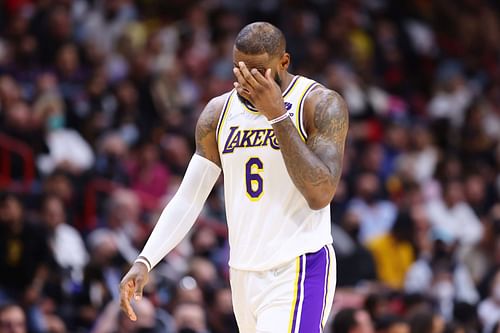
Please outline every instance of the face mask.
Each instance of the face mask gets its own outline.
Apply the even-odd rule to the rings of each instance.
[[[65,124],[65,120],[64,116],[59,114],[54,114],[56,115],[51,115],[47,118],[46,125],[47,129],[50,131],[51,131],[63,128]]]
[[[454,287],[452,283],[448,281],[442,281],[435,284],[433,289],[434,293],[440,301],[450,300],[453,299],[454,295]]]

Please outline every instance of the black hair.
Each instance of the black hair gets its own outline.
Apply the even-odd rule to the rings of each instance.
[[[383,317],[377,320],[375,326],[376,331],[388,330],[390,328],[395,325],[400,324],[404,324],[409,325],[407,320],[401,317],[394,315],[390,314]]]
[[[244,53],[253,55],[266,53],[272,56],[278,56],[285,52],[286,44],[285,38],[281,30],[269,23],[265,22],[256,22],[245,26],[238,34],[235,41],[235,48]]]
[[[403,241],[407,241],[413,244],[413,238],[415,229],[414,222],[408,211],[403,211],[398,213],[397,217],[391,230],[391,232],[398,240]]]
[[[333,321],[332,328],[333,333],[348,333],[354,328],[358,325],[355,317],[356,313],[360,310],[353,308],[345,308],[338,312]]]
[[[21,202],[21,200],[19,196],[11,192],[3,191],[5,192],[0,192],[0,205],[5,203],[10,200],[14,200],[18,202]]]
[[[433,322],[435,315],[430,311],[420,311],[415,313],[411,316],[409,320],[410,328],[411,333],[432,333]]]

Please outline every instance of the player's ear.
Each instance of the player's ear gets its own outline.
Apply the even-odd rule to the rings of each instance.
[[[287,70],[290,64],[290,57],[289,53],[285,52],[282,56],[279,63],[280,65],[280,69],[283,70]]]

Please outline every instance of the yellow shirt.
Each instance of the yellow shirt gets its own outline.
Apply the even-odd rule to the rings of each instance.
[[[397,241],[391,234],[386,234],[370,241],[367,246],[373,257],[375,262],[378,279],[393,288],[402,288],[404,284],[406,272],[415,259],[414,251],[410,243],[403,241]]]

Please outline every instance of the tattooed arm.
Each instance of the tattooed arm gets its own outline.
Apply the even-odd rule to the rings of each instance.
[[[328,205],[333,198],[341,175],[344,148],[348,127],[348,113],[346,104],[340,95],[323,87],[313,89],[305,101],[304,108],[304,115],[305,125],[308,136],[306,143],[302,141],[292,121],[287,119],[273,125],[288,172],[294,183],[304,196],[312,209],[320,209]]]
[[[206,106],[200,115],[196,127],[195,137],[196,145],[196,154],[197,154],[211,161],[220,167],[221,165],[216,138],[216,129],[221,111],[225,101],[229,93],[213,98]]]

